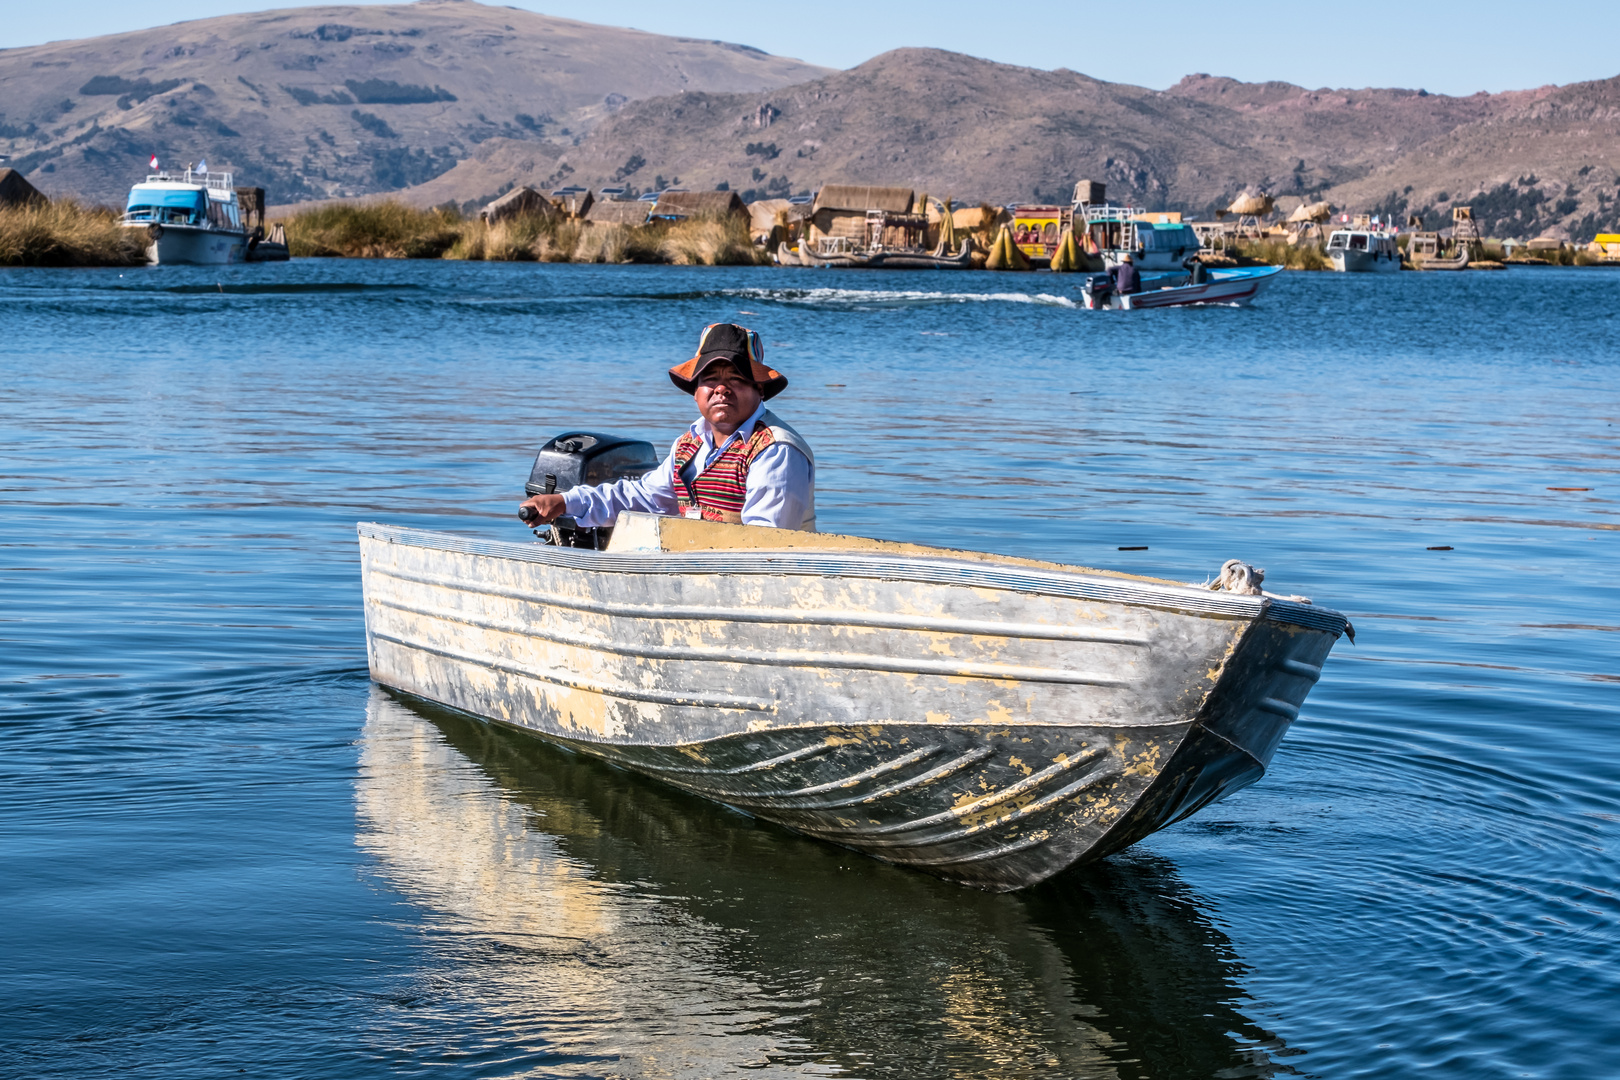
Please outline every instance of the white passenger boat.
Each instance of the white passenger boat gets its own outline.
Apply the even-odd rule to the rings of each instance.
[[[1028,886],[1079,862],[1101,858],[1259,779],[1347,623],[1342,614],[1304,602],[1030,560],[831,535],[624,513],[603,549],[491,540],[375,524],[358,526],[370,673],[383,685],[529,732],[818,838],[969,885],[999,891]]]
[[[147,257],[150,264],[186,263],[211,265],[244,262],[250,241],[241,215],[232,173],[187,170],[178,173],[156,172],[131,188],[123,221],[124,228],[144,230],[148,238]]]
[[[1344,272],[1392,272],[1401,270],[1401,254],[1394,234],[1386,230],[1371,227],[1333,231],[1329,237],[1327,253],[1335,271]]]

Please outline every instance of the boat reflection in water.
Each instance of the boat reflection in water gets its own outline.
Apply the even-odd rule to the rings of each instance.
[[[356,794],[361,843],[383,879],[420,910],[427,964],[421,997],[397,1009],[417,1061],[437,1042],[446,1060],[500,1062],[504,1075],[661,1076],[1153,1077],[1274,1075],[1278,1043],[1237,1010],[1244,996],[1229,941],[1199,912],[1195,898],[1161,859],[1132,853],[1074,871],[1014,895],[970,891],[806,839],[766,823],[740,824],[736,812],[510,731],[374,687],[368,707]]]

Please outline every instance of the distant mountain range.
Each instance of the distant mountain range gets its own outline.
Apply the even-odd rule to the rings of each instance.
[[[492,137],[505,136],[560,149],[631,100],[686,91],[748,92],[816,78],[829,70],[741,45],[647,34],[456,0],[427,0],[415,4],[311,7],[212,18],[124,34],[0,51],[0,150],[42,190],[119,203],[154,152],[169,167],[205,158],[215,168],[233,168],[241,182],[265,186],[277,202],[367,194],[403,188],[443,173]]]
[[[274,203],[397,192],[416,203],[478,203],[518,183],[732,188],[758,196],[810,191],[826,182],[905,184],[963,202],[1066,200],[1076,179],[1104,180],[1113,198],[1207,215],[1246,188],[1332,201],[1341,207],[1442,223],[1452,205],[1469,201],[1489,232],[1501,237],[1620,230],[1620,79],[1461,98],[1400,89],[1324,90],[1193,75],[1163,92],[926,49],[900,49],[841,73],[726,43],[663,37],[454,0],[427,0],[411,5],[305,8],[211,19],[124,35],[0,51],[0,150],[41,189],[117,202],[153,151],[168,164],[201,157],[268,188]]]

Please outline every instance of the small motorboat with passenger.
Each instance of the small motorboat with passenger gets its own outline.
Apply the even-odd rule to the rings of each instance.
[[[1191,272],[1169,273],[1142,273],[1141,291],[1122,295],[1114,290],[1112,278],[1106,274],[1090,275],[1081,285],[1083,306],[1088,310],[1105,309],[1134,310],[1195,305],[1217,305],[1244,306],[1253,300],[1283,268],[1274,266],[1207,269],[1203,282],[1195,280],[1199,275]]]
[[[377,524],[358,525],[369,669],[380,684],[548,739],[808,835],[968,885],[1001,892],[1032,885],[1072,865],[1104,857],[1260,779],[1347,622],[1339,612],[1259,591],[1259,577],[1232,560],[1214,587],[974,552],[845,536],[627,513],[609,530],[581,530],[562,518],[542,543],[501,541]],[[648,442],[574,432],[546,444],[531,475],[531,494],[641,474],[659,460]]]

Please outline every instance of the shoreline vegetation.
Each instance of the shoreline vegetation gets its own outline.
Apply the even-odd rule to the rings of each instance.
[[[0,206],[0,266],[69,267],[120,267],[145,264],[147,240],[143,232],[121,227],[121,214],[108,207],[87,207],[70,200],[61,199],[53,201],[33,200],[20,205]]]
[[[285,224],[293,257],[346,257],[602,263],[656,263],[674,265],[762,265],[770,263],[768,252],[752,243],[747,220],[697,218],[676,222],[655,222],[642,226],[592,225],[554,215],[516,215],[489,225],[448,208],[421,210],[390,200],[366,204],[325,206],[294,214]]]
[[[417,209],[393,199],[368,203],[324,206],[295,213],[285,223],[292,257],[332,257],[729,266],[772,265],[770,250],[753,242],[747,219],[706,217],[641,225],[591,224],[554,214],[515,215],[492,224],[449,207]],[[0,208],[0,267],[125,267],[145,264],[146,237],[141,230],[122,228],[118,211],[108,207],[88,207],[70,200],[38,201]],[[1301,271],[1325,271],[1333,268],[1322,244],[1267,240],[1235,242],[1207,261],[1212,265],[1273,265]],[[1482,244],[1478,259],[1489,264],[1586,266],[1600,262],[1583,250],[1567,248],[1509,257],[1498,243]],[[996,238],[994,227],[969,230],[981,252],[988,256]]]

